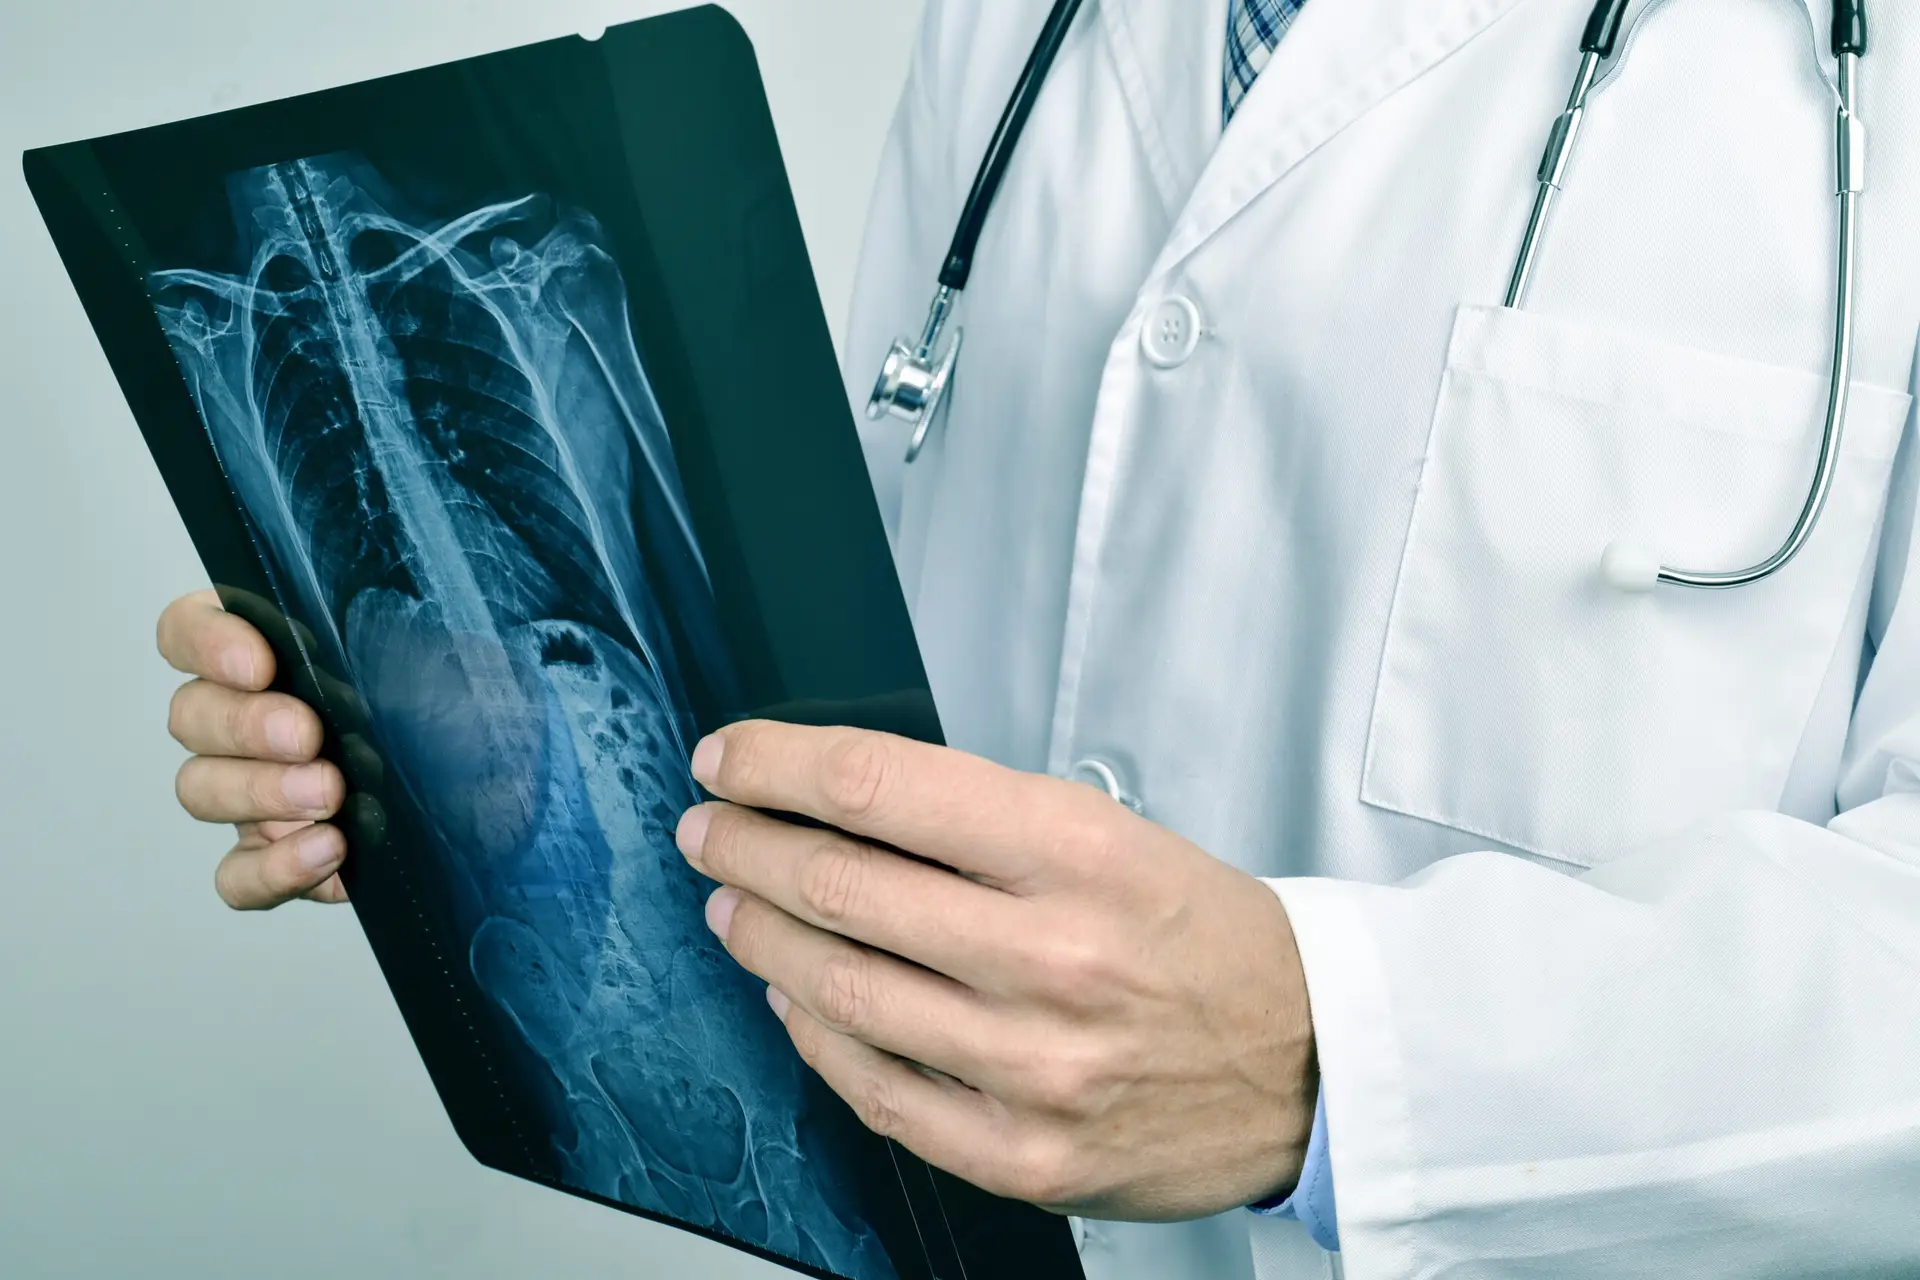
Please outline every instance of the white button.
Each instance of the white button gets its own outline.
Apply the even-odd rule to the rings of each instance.
[[[1185,364],[1194,354],[1201,337],[1201,317],[1198,307],[1191,299],[1176,295],[1157,302],[1148,312],[1142,332],[1142,347],[1149,361],[1159,368],[1173,368]]]

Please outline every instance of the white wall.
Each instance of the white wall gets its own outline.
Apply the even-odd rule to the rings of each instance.
[[[228,833],[197,827],[173,808],[170,779],[182,756],[163,731],[173,678],[152,652],[152,621],[170,597],[203,584],[201,571],[34,211],[15,159],[23,149],[310,90],[679,7],[622,0],[0,0],[0,588],[0,1274],[14,1280],[60,1277],[227,1278],[762,1277],[775,1271],[716,1246],[479,1169],[456,1142],[350,914],[303,906],[265,917],[234,917],[216,903],[210,874]],[[919,9],[918,0],[735,0],[759,50],[828,310],[838,325],[848,294],[867,193]]]

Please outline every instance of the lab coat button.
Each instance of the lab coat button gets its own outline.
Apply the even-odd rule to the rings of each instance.
[[[1146,316],[1142,332],[1142,346],[1147,359],[1158,368],[1169,369],[1181,366],[1192,357],[1200,340],[1202,327],[1199,309],[1191,299],[1179,296],[1164,299],[1153,305]]]

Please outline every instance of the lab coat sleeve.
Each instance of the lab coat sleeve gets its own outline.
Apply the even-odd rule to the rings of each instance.
[[[962,199],[951,176],[951,129],[938,126],[935,103],[944,83],[965,71],[940,65],[934,50],[960,47],[945,28],[952,20],[945,0],[928,0],[906,84],[889,133],[870,206],[842,358],[847,393],[861,427],[862,443],[889,537],[897,537],[909,430],[897,420],[867,421],[864,411],[878,372],[895,336],[919,336]]]
[[[1453,858],[1396,887],[1297,879],[1271,882],[1289,910],[1304,958],[1329,1114],[1347,1276],[1920,1276],[1920,546],[1915,545],[1915,435],[1911,422],[1893,493],[1869,626],[1872,659],[1859,693],[1836,798],[1840,816],[1825,827],[1770,813],[1728,813],[1657,846],[1625,854],[1578,879],[1511,856],[1486,853]]]

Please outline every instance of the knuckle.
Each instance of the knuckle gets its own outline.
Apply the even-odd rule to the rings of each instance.
[[[1137,845],[1127,824],[1115,820],[1116,813],[1131,817],[1126,811],[1108,801],[1103,793],[1084,788],[1091,794],[1074,797],[1075,809],[1063,818],[1056,830],[1059,854],[1069,867],[1083,874],[1109,873],[1115,868],[1124,867],[1137,860]]]
[[[1130,811],[1115,806],[1106,808],[1077,824],[1073,833],[1075,843],[1090,866],[1108,868],[1127,865],[1140,859],[1140,846],[1134,826],[1137,819]]]
[[[1048,935],[1036,948],[1032,970],[1042,989],[1070,1007],[1085,1008],[1101,1005],[1112,988],[1114,966],[1104,947],[1072,931]]]
[[[898,750],[890,740],[879,734],[859,733],[849,735],[829,749],[823,762],[823,789],[828,803],[838,811],[855,818],[870,817],[883,808],[899,772]]]
[[[867,857],[837,841],[829,840],[823,842],[802,864],[799,891],[802,903],[817,920],[830,925],[844,923],[855,915],[865,898],[865,888],[870,863]]]
[[[802,1061],[817,1070],[823,1061],[823,1053],[825,1046],[825,1030],[810,1017],[790,1015],[784,1021],[789,1037]]]
[[[1070,1146],[1055,1136],[1029,1137],[1017,1143],[1011,1156],[1008,1181],[1013,1198],[1035,1205],[1048,1206],[1071,1205],[1082,1198],[1076,1158]]]
[[[845,951],[830,958],[824,965],[819,981],[817,1004],[822,1021],[838,1032],[853,1033],[867,1026],[872,1014],[874,991],[872,964],[868,957],[858,951]]]
[[[901,1132],[902,1118],[897,1091],[891,1082],[878,1074],[864,1077],[851,1091],[852,1096],[848,1100],[863,1124],[871,1131],[883,1137],[895,1137]]]
[[[1027,1091],[1038,1105],[1047,1111],[1061,1115],[1076,1115],[1085,1111],[1090,1097],[1097,1088],[1100,1074],[1090,1056],[1057,1042],[1035,1056],[1026,1070]]]
[[[245,771],[244,796],[250,814],[257,817],[272,817],[290,811],[282,786],[283,768],[252,763]]]
[[[266,756],[264,724],[265,716],[270,708],[265,705],[265,700],[256,696],[229,696],[220,710],[221,731],[225,743],[244,757],[257,758]]]

